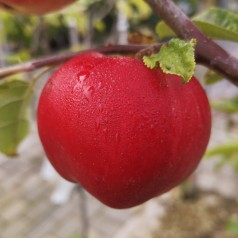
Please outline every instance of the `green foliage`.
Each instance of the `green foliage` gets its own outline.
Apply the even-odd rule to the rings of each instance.
[[[204,81],[206,85],[212,85],[218,82],[219,82],[225,78],[221,75],[212,70],[207,70],[207,71],[204,77]]]
[[[226,230],[235,235],[238,235],[238,220],[236,219],[231,219],[227,222],[226,226]]]
[[[21,49],[23,50],[18,50],[20,51],[13,53],[15,52],[7,54],[6,58],[5,58],[7,63],[10,64],[18,64],[26,61],[31,59],[31,56],[29,50],[25,49]]]
[[[82,4],[80,0],[63,10],[49,14],[42,17],[32,16],[23,16],[15,15],[2,11],[0,13],[0,22],[2,23],[0,26],[0,41],[2,48],[7,49],[4,59],[7,64],[13,64],[23,62],[39,55],[47,53],[48,55],[52,51],[69,48],[69,28],[73,21],[73,27],[78,30],[79,34],[84,34],[87,30],[87,6]],[[43,45],[48,45],[48,50],[42,51]]]
[[[7,43],[10,48],[18,49],[19,48],[29,48],[31,44],[32,37],[38,22],[38,18],[36,17],[26,17],[12,14],[2,11],[0,13],[0,22],[2,23],[2,27],[0,31],[0,36],[1,44],[5,44]]]
[[[119,10],[124,13],[129,23],[130,27],[129,31],[132,32],[139,32],[146,35],[154,36],[154,29],[156,24],[158,20],[158,18],[148,5],[144,0],[129,0],[125,1],[116,1],[116,9]]]
[[[158,66],[166,73],[170,74],[174,74],[178,75],[182,77],[185,83],[189,81],[193,75],[194,74],[195,66],[195,52],[194,47],[196,43],[195,39],[190,41],[191,42],[186,42],[182,40],[178,39],[171,39],[168,44],[163,45],[160,50],[159,53],[151,55],[152,56],[145,56],[144,55],[143,60],[146,66],[150,68],[154,68]]]
[[[206,152],[206,156],[207,158],[211,158],[217,155],[220,159],[217,164],[216,166],[218,169],[227,164],[231,165],[233,169],[237,171],[238,173],[238,140],[234,140],[236,141],[227,142],[226,144],[220,145],[210,149]],[[238,97],[233,98],[210,102],[213,109],[224,112],[225,113],[233,114],[238,112]]]
[[[0,41],[2,48],[7,49],[7,53],[3,56],[6,64],[13,64],[22,62],[43,54],[48,54],[71,47],[69,38],[70,32],[70,28],[72,27],[78,32],[80,43],[84,44],[84,40],[87,41],[88,34],[92,36],[92,41],[95,45],[104,44],[106,38],[114,29],[116,17],[116,11],[122,9],[131,25],[137,25],[139,31],[141,22],[151,18],[152,12],[148,5],[142,0],[116,1],[111,7],[107,7],[111,4],[106,0],[80,0],[60,11],[51,13],[41,17],[33,16],[20,16],[11,14],[4,11],[0,12],[0,35]],[[92,28],[89,33],[89,20],[92,20]],[[143,30],[149,28],[150,22],[147,27],[143,26]]]
[[[207,11],[193,18],[193,20],[198,27],[208,36],[214,39],[228,40],[231,41],[238,42],[238,14],[224,9],[218,8],[212,8]]]
[[[206,153],[206,157],[209,158],[213,157],[214,156],[219,156],[220,158],[219,162],[217,163],[216,168],[219,169],[223,166],[227,164],[230,164],[233,168],[234,170],[238,172],[238,141],[234,141],[223,145],[219,146],[209,149]]]
[[[214,109],[228,113],[233,113],[238,112],[238,97],[234,97],[236,98],[225,99],[218,101],[211,102],[211,105]]]
[[[148,18],[152,13],[151,9],[149,8],[148,4],[144,3],[146,2],[142,0],[130,0],[126,1],[119,1],[117,4],[118,8],[125,13],[125,14],[129,20],[138,21]]]
[[[158,39],[163,39],[168,37],[168,38],[176,36],[176,35],[172,29],[168,26],[167,25],[164,21],[160,21],[156,26],[155,30],[157,35],[160,38]]]
[[[16,154],[16,149],[20,142],[24,139],[28,132],[28,126],[29,128],[28,122],[27,111],[31,97],[32,93],[32,85],[27,82],[19,80],[11,80],[9,81],[5,81],[0,83],[0,152],[1,152],[7,155],[12,156]]]
[[[70,237],[71,238],[84,238],[80,235],[76,234]]]
[[[192,18],[192,20],[200,29],[202,31],[209,37],[214,39],[227,40],[231,41],[238,42],[238,14],[232,12],[224,9],[218,8],[212,8]],[[159,22],[156,27],[156,32],[160,39],[161,38],[170,37],[175,35],[173,31],[163,22]]]

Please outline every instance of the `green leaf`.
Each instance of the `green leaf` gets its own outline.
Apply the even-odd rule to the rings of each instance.
[[[70,237],[71,238],[82,238],[82,236],[77,234]]]
[[[195,39],[190,41],[191,42],[186,42],[182,40],[176,38],[169,41],[168,44],[164,44],[161,48],[158,54],[153,54],[150,56],[144,56],[143,59],[145,65],[151,69],[156,67],[159,65],[160,67],[163,71],[164,72],[168,74],[175,74],[180,76],[185,80],[183,80],[185,83],[189,81],[193,75],[194,74],[195,66],[195,54],[194,47],[196,43]]]
[[[229,113],[233,113],[238,112],[238,98],[232,98],[230,99],[224,99],[220,101],[213,101],[211,104],[211,105],[214,109]]]
[[[226,225],[226,230],[233,234],[238,235],[238,220],[236,219],[232,219],[228,221]]]
[[[205,73],[204,80],[206,85],[212,85],[218,82],[219,82],[225,78],[221,75],[212,70],[207,70],[206,75]]]
[[[0,152],[1,152],[7,155],[12,156],[16,154],[16,149],[20,142],[24,139],[28,132],[28,124],[27,111],[32,93],[32,88],[30,83],[24,81],[18,80],[12,80],[10,81],[5,81],[0,84]]]
[[[238,153],[238,143],[236,140],[235,142],[219,146],[212,148],[207,151],[205,155],[207,156],[205,157],[211,157],[216,155],[220,155],[228,157],[231,157],[233,153]]]
[[[193,18],[194,23],[208,36],[214,39],[228,40],[238,42],[238,14],[232,12],[224,9],[218,8],[212,8],[207,11],[198,15],[197,16]]]
[[[156,26],[155,30],[157,35],[160,38],[158,39],[163,39],[167,37],[174,37],[176,35],[172,29],[163,21],[160,21]]]
[[[216,165],[216,169],[219,169],[223,167],[224,165],[229,164],[234,170],[238,172],[238,141],[234,141],[227,144],[222,145],[212,148],[207,151],[205,155],[207,158],[211,158],[215,156],[219,156],[220,158]]]
[[[224,9],[218,8],[210,8],[210,9],[192,18],[192,20],[197,27],[204,33],[209,37],[214,39],[225,40],[231,41],[238,42],[238,14],[232,12]],[[162,39],[162,38],[174,36],[176,34],[163,22],[159,22],[156,27],[156,32],[158,36]]]

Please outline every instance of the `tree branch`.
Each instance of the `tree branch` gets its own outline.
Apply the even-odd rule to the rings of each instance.
[[[118,53],[123,54],[134,54],[139,51],[146,48],[150,46],[146,45],[108,45],[108,46],[87,50],[83,50],[79,52],[68,52],[63,54],[50,56],[41,58],[39,59],[33,60],[29,62],[12,66],[7,67],[0,69],[0,80],[5,78],[6,77],[14,74],[26,72],[30,72],[43,67],[49,66],[58,65],[65,62],[66,61],[79,54],[85,53],[87,52],[96,51],[105,54],[114,54]]]
[[[226,77],[230,81],[238,87],[238,59],[232,56],[222,48],[209,38],[203,34],[183,12],[174,4],[172,0],[145,0],[158,15],[163,19],[170,28],[180,37],[186,40],[190,40],[194,37],[197,41],[196,50],[196,57],[198,62],[216,71]]]

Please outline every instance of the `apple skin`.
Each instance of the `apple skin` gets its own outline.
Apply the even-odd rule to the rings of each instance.
[[[127,57],[107,57],[97,53],[93,52],[77,56],[59,68],[47,82],[40,97],[38,109],[38,126],[40,138],[48,158],[54,167],[65,179],[82,185],[86,190],[105,204],[114,208],[129,208],[140,204],[171,189],[183,181],[195,170],[205,151],[210,136],[211,124],[210,106],[206,94],[194,76],[189,83],[183,84],[180,77],[163,73],[160,69],[149,69],[139,60]]]
[[[49,1],[43,0],[0,0],[0,8],[8,11],[15,14],[30,15],[41,15],[54,11],[58,10],[76,1],[77,0],[47,0]]]

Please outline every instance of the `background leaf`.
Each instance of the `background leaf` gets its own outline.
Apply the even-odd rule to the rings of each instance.
[[[28,127],[29,127],[28,123],[27,112],[28,106],[31,98],[32,92],[32,87],[30,83],[24,81],[18,80],[12,80],[10,81],[5,81],[0,84],[0,152],[1,152],[7,155],[12,156],[16,154],[16,149],[20,142],[24,139],[28,132]]]
[[[163,39],[169,37],[174,37],[175,35],[174,31],[168,26],[167,25],[164,21],[160,21],[156,26],[156,30],[155,28],[156,33],[159,38],[159,39]]]
[[[231,41],[238,42],[238,14],[232,12],[224,9],[218,8],[210,8],[210,9],[192,18],[192,20],[198,27],[203,32],[208,36],[211,38],[221,40],[226,40]],[[166,37],[170,37],[175,35],[175,33],[163,22],[159,22],[156,27],[156,32],[158,36],[162,39]]]
[[[217,155],[224,155],[229,157],[234,153],[238,153],[238,143],[236,140],[235,142],[231,142],[231,143],[215,147],[210,149],[206,152],[206,156],[209,157],[211,157]]]
[[[231,233],[237,235],[238,235],[238,220],[236,219],[232,219],[228,221],[226,225],[226,229]]]
[[[212,70],[209,69],[209,71],[208,69],[204,77],[204,81],[206,85],[212,85],[218,82],[219,82],[225,78],[221,75]]]
[[[217,101],[215,101],[211,102],[211,105],[214,109],[228,113],[233,113],[238,112],[238,99],[236,96],[235,98],[225,99]]]
[[[224,165],[229,164],[234,170],[238,172],[238,141],[234,141],[229,143],[215,147],[208,150],[205,155],[206,155],[207,158],[212,158],[215,156],[219,156],[220,158],[216,165],[216,169],[219,169],[223,167]]]

